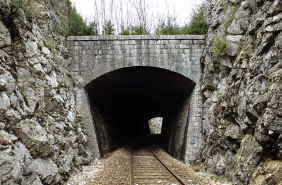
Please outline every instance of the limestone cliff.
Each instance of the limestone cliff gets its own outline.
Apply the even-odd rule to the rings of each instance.
[[[56,7],[61,7],[60,11],[49,11],[48,7],[52,7],[53,1],[0,0],[0,5],[0,178],[0,184],[5,185],[11,185],[20,184],[24,185],[61,184],[71,171],[90,161],[91,157],[87,149],[87,138],[84,134],[80,124],[81,120],[79,114],[76,110],[75,81],[66,68],[69,59],[67,50],[64,46],[64,38],[54,35],[52,31],[52,19],[58,19],[67,11],[63,11],[65,1],[56,1]],[[61,14],[57,17],[56,13]]]
[[[207,40],[207,46],[203,61],[202,90],[204,98],[205,111],[204,122],[204,130],[206,141],[202,156],[203,161],[207,169],[217,174],[226,176],[235,184],[269,185],[282,184],[282,85],[282,0],[210,0],[207,5],[209,28]]]
[[[206,47],[202,62],[203,72],[201,82],[201,88],[204,101],[204,115],[203,130],[205,137],[205,146],[200,157],[208,170],[219,175],[226,176],[235,184],[267,185],[282,184],[282,42],[282,0],[209,0],[206,7],[208,20],[210,25],[206,41]],[[87,144],[87,139],[81,126],[82,118],[76,107],[78,103],[75,91],[79,90],[76,80],[72,77],[68,70],[70,60],[68,52],[64,45],[64,38],[54,34],[52,30],[52,21],[59,22],[69,12],[65,8],[68,1],[60,0],[17,0],[0,0],[0,178],[0,184],[5,185],[20,184],[24,185],[61,184],[73,169],[90,162],[91,156]]]

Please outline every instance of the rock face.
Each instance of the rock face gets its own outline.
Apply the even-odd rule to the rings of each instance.
[[[232,36],[234,35],[228,35],[226,39],[226,49],[227,55],[232,56],[237,56],[237,55],[240,50],[241,40],[243,36],[241,35]]]
[[[65,1],[56,1],[56,6],[51,13],[48,8],[52,7],[51,1],[36,1],[34,5],[23,5],[19,8],[18,12],[12,11],[11,1],[0,1],[0,184],[5,185],[14,185],[18,184],[27,185],[58,184],[62,184],[63,181],[74,168],[80,168],[82,164],[89,162],[91,158],[87,144],[87,138],[84,134],[84,130],[78,126],[82,120],[76,120],[77,110],[76,112],[75,90],[76,82],[72,78],[66,67],[68,64],[68,55],[67,50],[64,46],[64,38],[54,35],[52,29],[52,19],[51,15],[59,17],[66,17]],[[33,12],[31,15],[27,9]]]
[[[205,111],[204,122],[205,146],[202,154],[202,158],[208,170],[219,175],[224,175],[235,184],[262,184],[266,185],[275,184],[281,184],[282,140],[282,62],[282,5],[281,0],[264,1],[258,0],[233,1],[223,0],[208,1],[208,18],[211,25],[208,32],[207,45],[203,60],[202,93],[205,98],[204,103]],[[210,41],[216,37],[226,41],[226,51],[217,57],[212,48],[217,46]]]
[[[201,158],[208,170],[219,175],[227,176],[235,185],[267,185],[282,184],[282,74],[282,0],[209,0],[207,4],[209,28],[206,41],[207,45],[203,58],[203,72],[200,90],[204,99],[203,133],[205,137],[205,144]],[[89,162],[91,158],[87,141],[84,131],[80,126],[83,119],[77,113],[77,99],[75,91],[81,91],[79,84],[72,77],[67,68],[69,63],[68,53],[64,45],[64,39],[53,34],[52,29],[52,22],[66,16],[65,1],[57,0],[35,1],[36,6],[20,7],[17,12],[12,11],[11,0],[1,0],[0,5],[0,177],[0,185],[28,185],[61,184],[73,169]],[[225,49],[216,54],[212,48],[216,48],[223,44]],[[216,38],[221,42],[211,42]]]

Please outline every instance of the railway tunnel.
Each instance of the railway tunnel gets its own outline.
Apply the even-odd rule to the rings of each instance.
[[[203,106],[200,81],[201,75],[201,59],[205,46],[205,36],[201,35],[134,35],[122,36],[70,36],[67,40],[72,59],[68,65],[72,73],[78,81],[76,89],[76,108],[81,114],[83,127],[88,139],[89,150],[95,158],[100,158],[124,144],[150,134],[148,120],[157,117],[163,118],[162,134],[150,140],[158,141],[166,151],[174,157],[183,161],[187,164],[196,160],[203,148]]]
[[[188,126],[188,120],[181,121],[182,125],[178,125],[181,115],[189,109],[189,99],[196,84],[188,78],[180,74],[165,69],[153,67],[128,67],[109,72],[95,79],[85,86],[85,91],[87,92],[95,127],[100,152],[102,156],[129,142],[135,141],[150,134],[148,121],[155,117],[162,117],[163,121],[161,133],[159,136],[153,138],[154,142],[158,142],[165,150],[175,151],[176,143],[181,143],[178,145],[184,145]],[[177,151],[178,155],[184,155],[182,151]],[[185,149],[185,146],[180,146],[179,148]]]

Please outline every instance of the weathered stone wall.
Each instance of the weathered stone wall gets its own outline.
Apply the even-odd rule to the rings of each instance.
[[[170,70],[179,73],[192,80],[197,84],[192,95],[191,101],[184,106],[185,110],[176,120],[180,124],[189,124],[188,135],[181,131],[182,134],[178,136],[178,141],[174,141],[182,144],[176,144],[177,149],[169,150],[171,154],[182,159],[187,163],[196,159],[201,152],[203,140],[202,133],[202,121],[201,117],[202,109],[202,103],[199,83],[201,75],[200,59],[204,48],[205,36],[186,35],[180,36],[136,36],[76,36],[68,37],[68,45],[72,58],[70,68],[75,78],[79,80],[82,88],[86,86],[100,76],[114,70],[127,67],[142,66],[148,66],[162,68]],[[88,130],[88,136],[93,146],[93,152],[95,156],[100,155],[97,150],[98,142],[92,128]],[[80,107],[83,111],[86,117],[91,117],[91,111],[85,110],[85,107]],[[78,103],[82,105],[87,104],[87,98],[82,99],[77,99]],[[189,121],[182,116],[187,114],[187,109],[189,103],[190,105]],[[83,88],[76,97],[87,97]],[[89,119],[89,122],[85,122],[87,129],[93,124],[93,120]],[[181,157],[181,152],[184,152],[186,157]],[[183,151],[183,143],[187,145]],[[187,136],[187,142],[186,140],[183,136]]]
[[[186,134],[186,140],[187,146],[186,146],[184,159],[185,163],[189,164],[189,160],[191,162],[195,162],[200,157],[202,150],[204,142],[203,133],[203,124],[202,120],[203,114],[203,105],[202,94],[200,89],[201,85],[200,81],[196,86],[191,96],[189,103],[190,105],[188,127],[188,132],[184,134]],[[186,114],[186,112],[185,112],[181,114]]]
[[[169,144],[167,150],[174,157],[183,161],[187,164],[195,163],[199,158],[201,154],[204,142],[203,138],[202,115],[203,111],[201,94],[200,87],[199,83],[195,88],[192,94],[187,94],[186,100],[180,105],[178,110],[177,110],[173,120],[169,120],[172,124],[169,141]]]
[[[87,138],[84,134],[80,124],[80,116],[76,110],[76,96],[74,91],[75,83],[71,75],[63,65],[67,65],[68,57],[67,49],[64,46],[64,40],[52,34],[52,24],[49,11],[46,5],[41,1],[35,2],[33,6],[28,7],[33,14],[26,14],[27,9],[19,8],[17,14],[11,12],[11,1],[0,1],[0,184],[5,185],[14,185],[19,184],[23,185],[62,184],[63,181],[74,168],[80,168],[82,164],[87,164],[91,159],[90,153],[87,146]]]
[[[190,115],[191,111],[191,106],[190,102],[192,98],[191,94],[188,94],[185,100],[179,107],[175,115],[174,115],[172,120],[168,120],[171,124],[169,136],[169,143],[166,150],[170,153],[172,153],[173,157],[184,160],[185,159],[185,155],[187,142],[187,138],[189,126],[192,126],[191,119],[194,118]],[[188,156],[191,157],[195,157],[193,156]]]
[[[281,0],[247,0],[243,1],[237,0],[210,0],[207,6],[209,16],[208,21],[210,25],[207,40],[207,47],[204,54],[205,58],[203,62],[204,66],[203,83],[202,89],[204,97],[205,116],[204,127],[206,142],[203,153],[203,160],[208,170],[227,177],[235,184],[269,185],[282,183],[281,175],[282,163],[282,104],[282,44],[282,4]],[[220,48],[223,52],[215,51]]]
[[[86,85],[96,78],[108,72],[121,68],[137,66],[147,66],[163,68],[176,72],[183,75],[197,83],[200,78],[200,65],[199,60],[203,52],[205,36],[188,35],[174,36],[154,36],[144,35],[138,36],[131,35],[127,36],[72,36],[68,37],[68,45],[73,59],[70,66],[72,73],[82,77],[84,86]]]

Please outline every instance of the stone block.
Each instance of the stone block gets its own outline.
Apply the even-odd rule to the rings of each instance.
[[[242,35],[238,35],[234,36],[232,35],[228,35],[226,39],[226,51],[229,56],[237,56],[237,55],[240,50],[240,48],[243,37]]]
[[[48,159],[35,159],[31,165],[26,169],[26,171],[32,173],[32,172],[38,174],[43,180],[43,182],[49,184],[53,181],[54,182],[56,182],[56,176],[58,172],[59,171],[57,166],[52,160]]]
[[[169,40],[168,44],[169,43],[171,45],[173,45],[180,44],[181,40]]]

